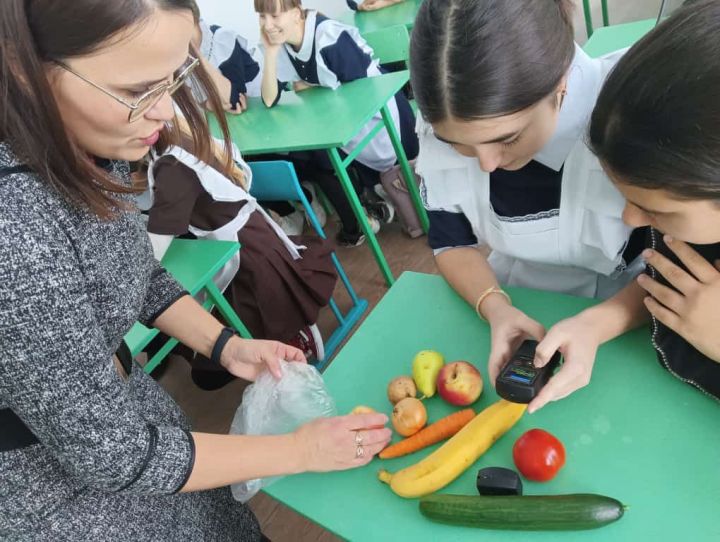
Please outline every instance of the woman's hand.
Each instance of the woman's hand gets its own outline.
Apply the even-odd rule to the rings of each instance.
[[[282,375],[280,360],[284,360],[288,362],[295,362],[306,363],[305,357],[301,350],[277,341],[249,339],[243,339],[234,335],[227,343],[222,352],[220,362],[227,371],[236,376],[253,382],[266,367],[276,379],[280,379]]]
[[[385,414],[371,413],[369,414],[355,414],[331,418],[320,418],[300,427],[294,434],[297,442],[298,453],[302,454],[302,463],[305,471],[324,472],[349,469],[365,465],[390,442],[392,432],[384,425],[389,421]]]
[[[718,261],[714,266],[684,242],[665,236],[664,241],[690,272],[684,270],[656,251],[646,250],[643,254],[647,262],[671,284],[676,290],[661,284],[645,274],[638,277],[638,282],[642,288],[650,294],[643,302],[651,314],[666,326],[682,337],[703,354],[716,362],[720,362],[720,274]]]
[[[593,322],[588,313],[581,313],[576,316],[569,318],[558,323],[549,330],[536,349],[535,367],[544,367],[558,350],[563,354],[564,362],[560,369],[542,389],[536,398],[529,404],[528,413],[534,413],[551,401],[559,400],[566,397],[575,391],[589,384],[597,352],[601,342],[597,334],[598,322]]]
[[[533,338],[539,341],[545,336],[545,328],[539,323],[526,315],[499,296],[491,296],[482,305],[481,310],[491,326],[491,351],[488,364],[488,369],[490,380],[493,386],[499,373],[526,338]]]

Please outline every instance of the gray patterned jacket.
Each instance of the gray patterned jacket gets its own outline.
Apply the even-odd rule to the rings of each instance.
[[[136,320],[148,324],[186,292],[154,260],[145,228],[137,212],[125,212],[107,222],[69,204],[37,175],[23,172],[0,178],[0,408],[11,408],[35,434],[39,444],[0,454],[0,539],[111,540],[226,540],[253,540],[259,536],[256,523],[249,510],[230,500],[228,489],[194,494],[173,495],[185,483],[193,465],[194,446],[186,419],[179,408],[150,377],[135,369],[127,382],[120,378],[111,359],[123,336]],[[18,165],[8,146],[0,143],[0,169]],[[120,180],[129,182],[127,164],[119,162],[110,165]]]

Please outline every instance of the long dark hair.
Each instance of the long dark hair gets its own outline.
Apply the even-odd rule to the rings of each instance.
[[[621,182],[649,189],[664,189],[680,197],[691,199],[720,199],[720,40],[720,1],[709,0],[693,2],[677,11],[635,45],[619,62],[605,83],[592,114],[589,132],[589,145],[606,168]]]
[[[682,8],[638,42],[620,61],[607,79],[596,104],[590,123],[589,142],[592,149],[606,168],[620,182],[651,189],[665,189],[680,197],[691,199],[720,199],[720,41],[720,1],[711,0],[696,2]]]
[[[190,0],[74,0],[70,3],[51,0],[1,0],[0,5],[0,98],[2,102],[0,114],[0,140],[9,144],[15,154],[32,170],[40,175],[67,200],[104,218],[112,217],[119,205],[115,194],[131,192],[131,188],[122,186],[69,138],[48,82],[44,64],[84,55],[98,49],[111,37],[149,17],[155,9],[193,11],[194,2]],[[210,132],[203,112],[194,100],[189,88],[185,87],[176,92],[173,99],[192,129],[196,152],[201,158],[210,156]],[[213,110],[217,112],[227,149],[230,140],[221,102],[208,75],[199,66],[192,76],[207,95]],[[173,134],[167,129],[161,136],[166,145],[173,139]]]
[[[519,111],[536,103],[553,92],[570,66],[575,53],[572,23],[572,0],[425,0],[418,13],[412,35],[410,57],[412,87],[420,110],[427,121],[433,123],[450,117],[467,120],[505,115]]]

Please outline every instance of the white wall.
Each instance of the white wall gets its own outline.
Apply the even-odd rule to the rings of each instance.
[[[216,24],[232,28],[251,41],[257,41],[259,36],[257,15],[254,10],[253,0],[197,0],[203,17],[209,24]],[[335,16],[348,10],[345,0],[303,0],[303,6],[318,9],[329,16]]]

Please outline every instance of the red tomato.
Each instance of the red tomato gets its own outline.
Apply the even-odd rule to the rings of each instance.
[[[518,438],[513,447],[513,457],[515,465],[523,476],[530,480],[541,482],[552,480],[565,463],[565,450],[563,445],[555,436],[541,429],[531,429]]]

